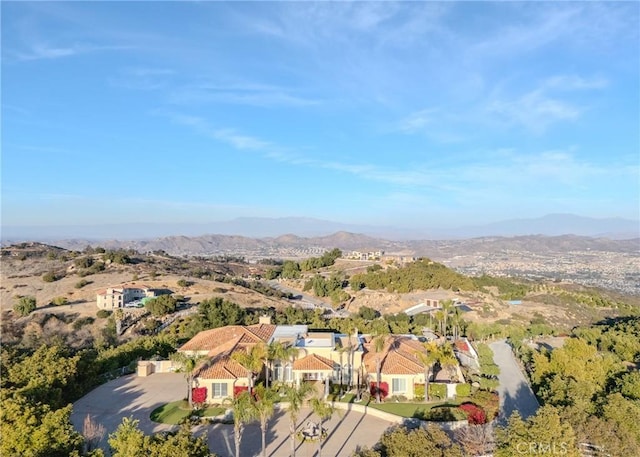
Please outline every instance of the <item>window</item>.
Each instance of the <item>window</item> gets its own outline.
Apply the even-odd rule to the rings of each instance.
[[[392,378],[392,392],[393,394],[406,393],[406,379],[400,378]]]
[[[213,383],[212,386],[212,397],[217,398],[222,397],[226,397],[228,396],[227,391],[227,383]]]
[[[276,381],[282,381],[283,379],[283,368],[281,363],[277,361],[274,365],[273,374],[273,380]]]
[[[291,382],[293,379],[292,367],[291,364],[287,364],[284,369],[284,381],[287,382]]]

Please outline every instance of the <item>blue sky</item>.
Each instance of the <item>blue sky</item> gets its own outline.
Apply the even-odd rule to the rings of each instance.
[[[6,226],[159,222],[200,223],[246,216],[304,216],[343,222],[406,227],[448,227],[557,213],[572,213],[586,216],[639,218],[640,98],[640,3],[513,3],[451,3],[83,2],[2,2],[2,224]]]

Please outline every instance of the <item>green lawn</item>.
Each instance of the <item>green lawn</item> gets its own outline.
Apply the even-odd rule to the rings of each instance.
[[[226,409],[219,407],[211,407],[203,410],[193,411],[188,407],[188,403],[184,400],[180,400],[166,404],[157,408],[151,413],[150,417],[152,421],[162,423],[175,425],[180,423],[184,418],[193,415],[201,417],[216,416],[224,413]]]
[[[429,403],[401,403],[389,402],[377,404],[372,400],[368,405],[369,407],[393,414],[403,417],[424,419],[426,415],[430,413],[432,409],[444,408],[443,411],[459,406],[460,402],[456,401]],[[455,420],[455,417],[448,418],[446,414],[443,419]]]

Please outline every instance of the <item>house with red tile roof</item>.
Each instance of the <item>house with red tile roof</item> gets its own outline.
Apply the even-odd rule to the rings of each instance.
[[[426,350],[415,336],[390,335],[386,338],[383,350],[376,353],[370,337],[357,334],[349,335],[326,332],[309,331],[306,325],[274,325],[264,322],[248,326],[234,325],[202,331],[178,349],[187,354],[207,356],[202,364],[196,368],[194,375],[194,387],[205,387],[207,391],[207,402],[215,403],[249,388],[252,379],[247,370],[232,355],[239,351],[249,352],[256,345],[267,345],[276,341],[295,348],[296,355],[289,360],[264,361],[262,371],[268,370],[270,379],[275,382],[298,384],[305,382],[314,383],[319,391],[328,394],[330,383],[352,386],[376,381],[376,366],[380,363],[383,382],[389,385],[389,395],[402,395],[408,398],[415,397],[414,386],[424,383],[424,366],[416,354]]]

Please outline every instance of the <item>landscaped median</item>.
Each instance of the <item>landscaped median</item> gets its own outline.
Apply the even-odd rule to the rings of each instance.
[[[150,416],[151,420],[155,422],[174,425],[179,424],[186,418],[195,416],[200,418],[217,417],[225,414],[226,409],[218,406],[195,410],[189,407],[188,401],[183,400],[179,400],[161,406],[152,411]]]

